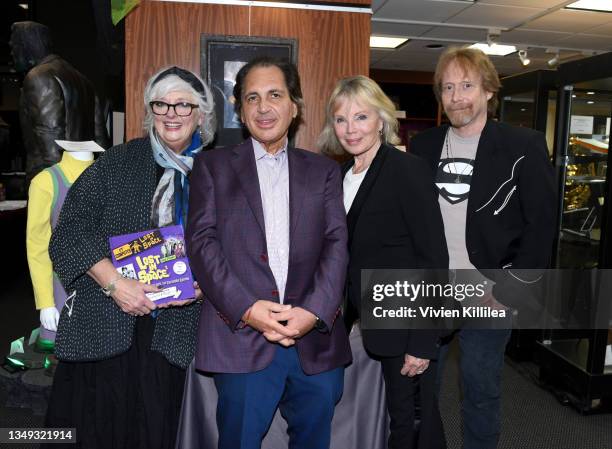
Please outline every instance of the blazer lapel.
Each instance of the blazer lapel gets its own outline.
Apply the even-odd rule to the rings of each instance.
[[[231,162],[232,167],[235,172],[245,196],[260,228],[265,236],[265,224],[263,214],[263,208],[261,200],[261,194],[259,185],[254,153],[251,140],[249,139],[232,149],[233,155]]]
[[[468,199],[467,213],[468,217],[478,209],[486,200],[487,193],[490,194],[493,192],[487,192],[488,180],[491,168],[495,166],[495,160],[500,146],[498,140],[497,130],[495,122],[488,120],[481,134],[478,145]]]
[[[383,165],[387,155],[390,150],[388,146],[383,144],[378,151],[367,172],[360,186],[347,215],[347,220],[349,243],[349,248],[351,243],[354,230],[358,219],[367,198],[371,190],[374,185]],[[344,170],[344,174],[353,166],[354,162],[352,161]]]
[[[307,190],[307,183],[309,164],[305,157],[301,153],[288,147],[287,151],[289,174],[289,196],[290,218],[290,240],[292,239],[299,219],[305,194]]]

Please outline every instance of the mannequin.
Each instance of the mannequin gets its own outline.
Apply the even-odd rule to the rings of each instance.
[[[44,170],[32,179],[29,190],[28,215],[26,234],[26,245],[28,262],[35,296],[36,308],[40,310],[40,338],[43,346],[49,346],[54,342],[61,309],[66,299],[66,293],[54,274],[48,252],[48,248],[52,230],[57,222],[65,196],[69,188],[82,172],[93,163],[93,153],[82,151],[71,152],[65,151],[60,162]]]
[[[20,99],[20,119],[26,155],[26,174],[28,182],[39,172],[59,161],[60,151],[55,139],[77,141],[95,140],[99,145],[106,149],[111,145],[104,123],[104,115],[98,103],[93,85],[87,78],[59,56],[54,54],[49,29],[40,23],[28,22],[15,22],[11,28],[10,45],[15,67],[18,72],[26,73]]]

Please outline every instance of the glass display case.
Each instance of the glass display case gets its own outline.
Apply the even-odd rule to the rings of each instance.
[[[555,268],[592,270],[611,268],[612,254],[609,229],[612,224],[609,205],[611,185],[608,148],[612,113],[612,53],[560,65],[557,75],[557,115],[554,136],[554,159],[559,190],[558,231],[552,262]],[[610,322],[598,328],[544,331],[541,340],[536,344],[541,383],[552,390],[563,402],[571,404],[584,414],[609,409],[612,403],[612,360]],[[576,289],[576,296],[587,297],[601,286],[594,283]],[[611,297],[602,304],[608,309],[596,311],[609,318]],[[593,303],[584,300],[583,306],[587,312],[593,313]]]
[[[566,86],[565,96],[569,98],[569,128],[563,137],[567,142],[565,155],[561,155],[562,193],[560,228],[557,250],[557,268],[594,268],[600,265],[600,248],[607,182],[608,148],[612,107],[612,78],[595,82],[578,83],[572,86]]]
[[[556,102],[557,98],[556,87],[556,72],[549,70],[539,70],[503,78],[500,93],[500,107],[499,120],[516,126],[533,128],[545,133],[549,150],[552,154],[556,113]]]

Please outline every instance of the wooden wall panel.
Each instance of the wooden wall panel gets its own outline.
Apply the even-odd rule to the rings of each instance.
[[[296,15],[295,10],[255,8],[253,12],[253,34],[296,38],[299,42],[299,69],[306,106],[304,116],[304,122],[296,139],[299,144],[308,149],[313,149],[324,120],[324,106],[335,83],[339,78],[351,75],[368,73],[369,57],[370,16],[366,14],[319,11],[301,11]]]
[[[176,64],[200,73],[200,33],[236,35],[249,35],[249,15],[251,35],[295,38],[299,41],[299,68],[306,107],[303,124],[296,137],[296,143],[301,147],[314,150],[316,139],[323,123],[325,102],[336,80],[344,76],[356,74],[368,75],[370,22],[370,14],[275,8],[233,6],[145,1],[126,20],[126,110],[127,124],[126,135],[128,139],[142,135],[143,104],[142,97],[146,80],[161,67]]]
[[[248,34],[248,7],[229,7],[217,5],[204,5],[192,3],[179,3],[143,1],[137,9],[126,18],[125,34],[126,44],[126,133],[127,140],[143,135],[142,124],[144,115],[143,94],[146,81],[157,71],[164,66],[177,65],[191,70],[195,73],[200,73],[200,34],[203,32],[215,34]]]
[[[328,5],[333,4],[350,7],[350,6],[363,7],[370,7],[371,3],[371,0],[311,0],[306,2],[302,0],[294,0],[293,3],[320,3]],[[280,1],[288,1],[286,0],[277,0]]]

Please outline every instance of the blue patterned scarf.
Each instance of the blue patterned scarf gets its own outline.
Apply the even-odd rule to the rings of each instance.
[[[191,145],[181,154],[177,154],[168,148],[159,138],[157,132],[153,129],[150,133],[150,139],[156,163],[166,169],[158,183],[153,199],[151,217],[152,224],[159,227],[177,224],[185,226],[188,209],[189,185],[189,174],[193,166],[193,157],[202,150],[202,142],[198,128],[193,135]]]

